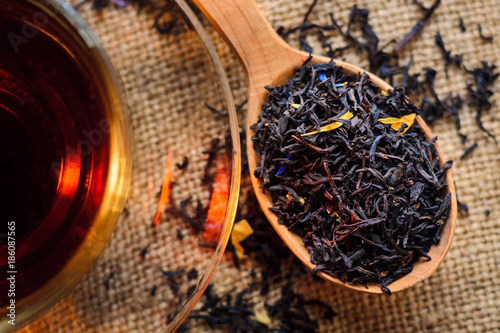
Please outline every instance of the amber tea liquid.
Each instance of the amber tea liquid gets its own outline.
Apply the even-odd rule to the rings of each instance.
[[[106,95],[102,77],[97,77],[94,70],[97,65],[93,60],[95,50],[85,44],[71,27],[63,27],[57,23],[57,15],[52,15],[36,6],[37,1],[1,0],[0,5],[0,269],[2,277],[10,271],[16,271],[15,296],[17,303],[31,295],[61,271],[86,239],[100,209],[109,179],[111,147],[110,142],[113,135],[113,106]],[[10,300],[8,296],[9,282],[2,278],[0,285],[0,306],[4,309]],[[9,241],[15,239],[15,266],[9,266]]]

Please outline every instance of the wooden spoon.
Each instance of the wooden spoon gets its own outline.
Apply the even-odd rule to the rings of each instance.
[[[278,223],[277,216],[267,209],[273,205],[271,198],[261,192],[261,181],[254,176],[257,158],[253,148],[251,138],[254,133],[248,127],[257,122],[261,107],[265,101],[267,90],[263,87],[267,85],[274,86],[281,85],[292,78],[295,67],[299,66],[308,58],[308,54],[293,49],[278,36],[264,17],[253,0],[193,0],[200,9],[234,49],[246,71],[249,87],[247,125],[247,145],[248,159],[253,186],[260,204],[268,219],[281,238],[296,256],[310,269],[316,266],[310,262],[310,254],[303,245],[302,238],[288,230],[285,226]],[[451,193],[451,207],[447,223],[442,232],[440,244],[432,247],[428,254],[432,257],[431,261],[422,260],[415,264],[414,270],[409,274],[391,283],[389,287],[392,292],[402,291],[429,277],[436,269],[447,253],[453,237],[456,223],[457,207],[454,185],[449,170],[447,176],[448,189]],[[335,276],[321,272],[317,274],[332,283],[352,289],[372,293],[382,293],[381,289],[379,284],[369,284],[367,288],[363,285],[355,285],[342,282]],[[347,73],[360,73],[365,71],[353,65],[340,61],[336,61],[336,66],[342,66]],[[377,76],[367,72],[373,82],[385,91],[393,88]],[[422,128],[428,138],[433,138],[432,132],[421,118],[417,116],[417,122]],[[329,58],[313,56],[313,63],[319,63],[330,62]],[[436,144],[441,164],[445,160],[441,151]]]

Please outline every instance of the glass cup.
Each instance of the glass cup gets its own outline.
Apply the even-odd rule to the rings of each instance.
[[[220,44],[212,45],[213,35],[183,0],[178,0],[172,12],[163,12],[169,32],[165,39],[151,31],[151,16],[137,15],[136,8],[120,8],[120,12],[109,12],[105,20],[88,6],[79,12],[98,32],[105,34],[104,42],[109,55],[122,73],[132,113],[126,107],[119,78],[98,40],[72,7],[61,0],[3,0],[0,4],[0,142],[2,160],[0,164],[0,269],[4,278],[0,281],[0,332],[11,331],[30,321],[73,290],[67,298],[30,324],[27,330],[42,331],[49,325],[99,327],[103,320],[100,314],[120,309],[120,319],[130,324],[135,322],[148,323],[144,331],[173,331],[181,325],[205,289],[228,243],[238,201],[241,155],[236,111],[220,57],[229,55]],[[133,47],[119,41],[133,36]],[[121,35],[132,25],[133,35]],[[225,116],[214,114],[210,107],[223,112]],[[129,22],[120,15],[131,15]],[[71,313],[83,314],[76,319]]]
[[[0,5],[0,143],[1,150],[0,183],[0,268],[3,277],[0,283],[0,331],[4,332],[16,329],[53,304],[76,285],[87,272],[104,248],[125,205],[131,177],[132,146],[130,120],[119,78],[96,37],[68,4],[58,0],[1,0]]]

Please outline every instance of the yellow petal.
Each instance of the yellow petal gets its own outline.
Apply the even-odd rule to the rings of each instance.
[[[243,258],[244,254],[244,250],[240,243],[253,233],[253,230],[249,224],[244,218],[242,220],[234,224],[231,236],[231,242],[235,249],[236,254],[239,259]]]
[[[303,206],[305,203],[305,202],[304,198],[299,196],[299,201]],[[290,194],[286,194],[286,198],[289,199],[291,198],[289,197],[291,197],[293,201],[298,201],[294,198],[296,197],[290,196]]]
[[[301,136],[309,136],[314,135],[320,133],[320,131],[312,131],[314,132],[304,133],[306,134],[301,134]]]
[[[405,123],[407,125],[407,129],[406,127],[403,132],[404,134],[413,124],[416,118],[416,114],[415,113],[411,113],[413,114],[406,115],[402,117],[401,118],[404,124]],[[398,129],[399,131],[399,128]]]
[[[341,122],[333,122],[333,123],[323,126],[320,128],[320,132],[330,131],[338,128],[344,124]]]
[[[391,123],[391,128],[392,128],[396,131],[398,131],[401,126],[402,126],[403,122],[402,121],[398,121],[400,122]]]
[[[297,109],[300,107],[300,104],[294,103],[289,103],[291,106]]]
[[[267,326],[269,326],[271,323],[271,318],[267,315],[268,314],[263,312],[257,311],[255,314],[255,320]]]
[[[328,125],[321,127],[320,131],[315,131],[303,134],[300,136],[309,136],[317,134],[323,132],[333,130],[343,125],[343,123],[341,122],[335,122]]]
[[[349,111],[347,112],[339,118],[341,119],[348,120],[352,119],[354,115]]]
[[[392,124],[402,122],[401,118],[389,117],[387,118],[383,118],[379,119],[379,123],[380,122],[384,124]]]
[[[334,213],[334,217],[336,217],[336,221],[339,223],[341,223],[343,221],[341,217],[335,212]]]
[[[407,126],[403,131],[402,133],[405,133],[413,124],[416,118],[416,114],[412,112],[412,114],[407,115],[400,117],[402,118],[397,118],[391,117],[379,119],[379,123],[380,122],[384,124],[391,124],[391,129],[392,127],[395,131],[399,131],[404,122]]]
[[[344,124],[341,122],[334,122],[332,123],[321,127],[319,131],[315,131],[303,134],[300,136],[308,136],[316,134],[323,132],[334,130],[342,126]],[[340,117],[340,119],[349,120],[355,116],[349,111]]]

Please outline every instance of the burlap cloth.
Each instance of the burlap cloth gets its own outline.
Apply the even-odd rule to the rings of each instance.
[[[447,116],[432,126],[446,157],[455,161],[453,172],[460,200],[469,206],[469,215],[460,214],[452,247],[447,257],[433,276],[407,291],[390,296],[373,296],[348,291],[323,283],[301,283],[296,290],[312,298],[319,298],[336,310],[339,315],[331,320],[320,321],[320,331],[330,332],[500,332],[500,148],[477,127],[474,120],[475,110],[466,106],[461,112],[463,134],[469,136],[466,145],[461,143],[452,118]],[[202,150],[208,146],[211,138],[219,136],[225,121],[217,120],[200,105],[204,102],[185,97],[179,92],[211,90],[210,78],[199,59],[199,50],[172,35],[159,35],[152,28],[154,17],[145,13],[136,16],[136,8],[107,8],[99,14],[88,6],[81,9],[81,13],[101,39],[123,80],[133,117],[136,144],[134,183],[147,188],[149,173],[155,179],[161,179],[168,146],[176,153],[177,159],[188,154],[195,165],[203,162]],[[20,332],[156,332],[165,327],[165,315],[169,312],[168,291],[158,291],[161,296],[149,297],[150,288],[162,277],[154,265],[165,266],[171,253],[177,255],[176,261],[192,263],[193,267],[203,267],[207,259],[192,246],[190,237],[185,237],[182,249],[172,232],[151,232],[149,217],[154,215],[154,207],[144,207],[144,191],[137,190],[128,205],[129,215],[121,219],[110,245],[85,280],[67,297]],[[500,65],[500,0],[471,1],[456,0],[443,2],[426,26],[400,53],[403,63],[413,53],[414,61],[413,73],[429,66],[439,70],[435,86],[440,97],[452,92],[467,95],[465,80],[471,80],[464,71],[450,66],[448,80],[443,73],[444,61],[434,42],[434,35],[439,30],[452,53],[462,53],[466,68],[479,67],[481,59]],[[358,6],[370,9],[370,21],[382,45],[393,39],[400,40],[422,16],[422,12],[410,1],[389,0],[380,2],[358,1]],[[261,10],[274,27],[290,27],[300,23],[311,1],[303,0],[257,0]],[[211,31],[227,73],[237,105],[246,99],[246,81],[242,70],[225,44]],[[249,278],[249,267],[244,265],[241,270],[236,269],[231,261],[224,257],[212,278],[217,290],[224,292],[235,286],[243,287]],[[344,0],[334,1],[320,0],[310,19],[316,23],[329,24],[328,13],[333,12],[337,20],[345,25],[353,2]],[[483,115],[484,126],[500,139],[500,114],[496,106]],[[175,194],[180,200],[193,187],[200,186],[199,174],[184,175],[183,184],[179,184]],[[212,332],[210,328],[197,321],[193,323],[188,318],[187,325],[192,332]],[[345,53],[345,60],[366,67],[367,62],[353,52]],[[141,262],[138,253],[153,240],[148,252],[150,262],[146,265]],[[468,159],[459,160],[465,148],[475,142],[479,145]],[[477,23],[482,24],[485,35],[494,35],[493,42],[482,41],[478,36]],[[493,103],[500,104],[500,79],[494,88]],[[256,304],[279,296],[272,290],[267,299],[251,294]],[[319,41],[312,38],[310,42],[319,54],[321,50]],[[457,25],[461,17],[468,29],[462,33]],[[178,105],[201,115],[182,113]],[[245,125],[244,108],[240,113],[240,127]],[[344,45],[340,38],[333,37],[333,42]],[[291,38],[290,43],[297,47],[297,38]],[[217,106],[220,100],[205,101]],[[170,263],[169,269],[176,269],[175,263]]]

